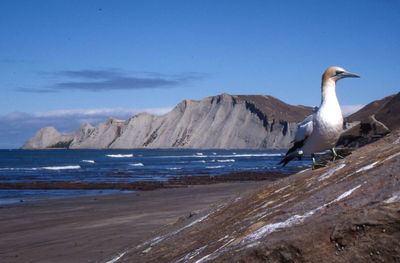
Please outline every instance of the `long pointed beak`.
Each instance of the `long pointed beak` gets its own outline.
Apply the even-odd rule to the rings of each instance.
[[[349,72],[344,72],[340,75],[342,75],[342,78],[349,78],[347,77],[352,78],[359,78],[361,77],[357,74]]]

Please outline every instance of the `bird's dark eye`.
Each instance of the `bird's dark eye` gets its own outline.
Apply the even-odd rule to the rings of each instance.
[[[343,73],[345,71],[337,70],[336,73],[336,75],[339,75]]]

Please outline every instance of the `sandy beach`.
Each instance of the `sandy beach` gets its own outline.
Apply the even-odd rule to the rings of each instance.
[[[168,189],[160,189],[153,191],[141,191],[130,193],[64,199],[23,203],[10,206],[0,206],[0,257],[2,262],[106,262],[124,249],[135,246],[155,236],[158,230],[162,227],[190,217],[216,207],[220,204],[255,191],[269,183],[268,181],[259,181],[255,182],[237,182],[190,186],[182,188]]]

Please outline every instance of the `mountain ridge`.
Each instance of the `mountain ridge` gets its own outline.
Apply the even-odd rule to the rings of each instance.
[[[257,95],[231,95],[225,93],[215,96],[210,96],[200,100],[184,100],[179,103],[169,112],[161,116],[157,116],[146,113],[139,113],[124,121],[110,118],[105,122],[94,127],[89,124],[83,124],[74,133],[62,134],[50,128],[42,128],[36,135],[23,145],[22,149],[38,149],[59,148],[54,146],[66,146],[61,148],[82,149],[104,149],[111,148],[118,149],[141,148],[269,148],[276,149],[289,147],[298,123],[311,112],[311,108],[306,106],[296,106],[287,104],[282,101],[271,96]],[[39,141],[45,136],[50,137],[45,141]],[[69,138],[70,144],[65,145]]]

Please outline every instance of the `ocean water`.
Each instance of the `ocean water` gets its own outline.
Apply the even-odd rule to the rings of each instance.
[[[311,164],[308,160],[291,162],[287,167],[282,168],[277,164],[285,153],[281,151],[242,150],[214,150],[170,149],[144,149],[142,150],[42,150],[38,151],[20,150],[0,150],[0,183],[33,182],[77,182],[94,183],[105,182],[109,183],[143,181],[165,181],[172,177],[196,175],[219,175],[233,172],[252,171],[290,171],[303,169]],[[85,195],[97,195],[116,191],[78,190],[0,190],[0,204],[11,203],[30,200]]]

